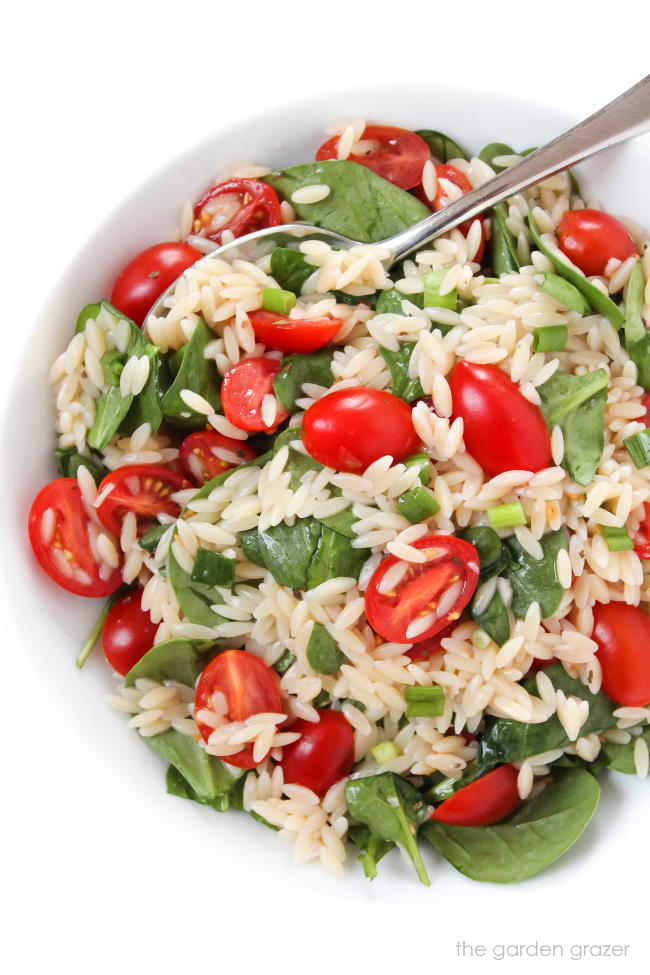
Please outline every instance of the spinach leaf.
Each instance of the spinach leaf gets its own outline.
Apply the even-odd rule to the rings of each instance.
[[[491,247],[492,261],[492,268],[495,275],[499,276],[503,274],[517,272],[520,267],[517,251],[517,243],[515,237],[508,228],[506,222],[508,215],[507,205],[502,202],[491,209],[492,229]]]
[[[257,543],[263,562],[259,563],[266,567],[278,584],[293,589],[306,589],[308,573],[320,539],[322,528],[319,522],[312,518],[297,519],[292,527],[282,523],[258,532]]]
[[[416,134],[420,136],[427,144],[435,161],[439,163],[445,163],[452,159],[469,159],[469,155],[460,146],[455,140],[443,133],[435,130],[421,129],[423,130],[416,130]]]
[[[200,318],[192,334],[178,372],[171,385],[162,398],[161,403],[162,410],[166,418],[177,424],[189,427],[200,427],[205,425],[205,416],[194,411],[180,397],[181,390],[188,389],[205,398],[214,408],[215,412],[220,411],[219,379],[215,364],[212,360],[206,359],[204,354],[206,346],[214,339],[214,334]]]
[[[415,342],[400,342],[399,351],[395,352],[384,347],[380,347],[381,354],[389,368],[391,376],[391,392],[395,395],[409,403],[423,396],[424,394],[419,378],[410,378],[408,372],[410,360],[415,346]]]
[[[510,637],[510,622],[507,609],[499,592],[495,591],[494,595],[486,608],[481,613],[477,613],[475,607],[475,597],[470,605],[470,614],[475,621],[492,639],[498,646],[502,646]]]
[[[351,539],[322,525],[321,530],[313,557],[307,572],[307,589],[311,589],[330,579],[340,577],[351,577],[358,578],[361,568],[368,556],[367,550],[352,547]]]
[[[458,531],[458,536],[476,548],[479,556],[480,564],[480,580],[484,581],[500,572],[503,560],[503,543],[495,531],[487,526],[477,526]]]
[[[504,542],[508,550],[510,561],[508,572],[513,588],[512,610],[515,617],[523,620],[530,605],[533,601],[539,602],[542,619],[548,619],[558,610],[564,591],[557,578],[556,565],[557,555],[561,549],[568,550],[568,533],[564,527],[541,537],[540,541],[543,551],[543,558],[537,561],[520,545],[515,536],[508,537]]]
[[[191,576],[192,582],[202,583],[208,586],[220,586],[232,589],[235,579],[236,560],[204,548],[199,548],[196,553],[194,566]]]
[[[317,471],[322,469],[322,465],[309,456],[290,448],[288,460],[285,469],[291,473],[291,489],[296,490],[300,487],[301,479],[305,472],[312,470]],[[318,520],[325,527],[352,540],[357,537],[351,526],[358,520],[357,516],[348,508],[336,514]],[[275,438],[273,449],[274,454],[283,445],[299,438],[301,432],[295,427],[284,431]],[[339,488],[331,490],[332,497],[339,497],[341,493]],[[250,542],[251,552],[254,548],[254,543]],[[257,560],[255,564],[264,565],[264,563]],[[255,561],[252,557],[250,561]]]
[[[57,466],[60,476],[65,477],[76,477],[80,466],[85,466],[89,471],[98,486],[107,472],[106,468],[93,456],[87,457],[78,453],[75,447],[69,447],[67,448],[57,448],[54,452],[57,462]]]
[[[324,625],[315,621],[307,646],[306,653],[307,661],[314,671],[325,674],[332,674],[337,672],[346,659],[337,644]]]
[[[173,589],[181,610],[189,622],[211,627],[223,624],[227,620],[215,612],[210,606],[224,601],[214,587],[200,582],[194,581],[190,575],[182,569],[174,554],[172,545],[167,557],[167,578]]]
[[[145,654],[126,675],[125,682],[126,687],[134,686],[136,679],[144,678],[161,682],[171,680],[192,687],[206,662],[206,649],[209,645],[204,642],[179,639],[172,639],[156,645]]]
[[[507,550],[494,530],[486,526],[479,526],[463,530],[457,535],[477,548],[480,561],[480,582],[482,583],[495,576],[506,572],[510,561]],[[480,613],[476,613],[476,595],[469,606],[471,616],[500,647],[510,636],[510,622],[507,609],[500,594],[496,591],[487,607]]]
[[[637,263],[626,285],[624,292],[625,323],[624,330],[626,347],[629,355],[636,365],[638,373],[637,381],[646,391],[650,389],[650,333],[647,332],[641,315],[644,299],[645,281],[641,264]]]
[[[379,296],[375,308],[376,314],[393,314],[404,315],[403,302],[406,297],[397,290],[393,288],[382,291]]]
[[[94,423],[87,435],[86,440],[89,447],[100,451],[104,449],[116,433],[128,413],[134,398],[132,394],[122,396],[119,385],[114,385],[101,395],[97,403]]]
[[[152,344],[144,341],[142,354],[146,354],[149,361],[149,374],[143,390],[135,397],[119,429],[123,435],[129,436],[144,423],[149,423],[153,434],[159,429],[163,419],[163,414],[160,403],[161,397],[159,366],[159,350]]]
[[[508,167],[494,164],[494,158],[503,155],[514,155],[514,149],[506,144],[496,142],[486,145],[479,154],[479,158],[493,168],[496,174]]]
[[[624,323],[624,315],[620,308],[606,295],[575,268],[566,263],[558,249],[551,250],[544,242],[536,225],[533,215],[529,214],[527,219],[533,242],[539,251],[549,258],[557,273],[572,283],[583,295],[587,300],[592,308],[609,319],[616,328],[620,328]]]
[[[79,313],[75,325],[75,334],[76,334],[85,330],[87,322],[90,319],[96,320],[104,304],[108,305],[108,303],[102,302],[94,302],[84,306]]]
[[[298,296],[305,282],[318,269],[314,264],[309,264],[305,257],[300,251],[286,247],[278,247],[271,253],[270,266],[271,276],[276,280],[280,288],[293,292]]]
[[[288,650],[285,649],[283,653],[273,666],[277,673],[282,676],[293,664],[296,660],[296,656]]]
[[[379,290],[362,295],[355,295],[339,290],[333,289],[327,293],[335,298],[337,303],[355,306],[359,304],[367,305],[372,308],[375,308],[377,300],[381,293]]]
[[[412,195],[380,177],[366,167],[349,161],[330,160],[298,165],[263,177],[263,181],[269,184],[285,199],[290,199],[296,190],[308,185],[319,184],[330,186],[330,194],[319,202],[308,204],[292,203],[298,217],[324,229],[367,243],[380,241],[408,227],[430,214],[429,209]]]
[[[176,769],[189,786],[198,801],[211,804],[221,795],[233,787],[235,779],[218,759],[209,755],[189,736],[179,733],[174,728],[160,734],[143,739],[149,747]]]
[[[471,761],[467,765],[460,777],[456,778],[449,777],[440,779],[432,783],[431,787],[424,792],[424,798],[431,803],[438,804],[449,798],[462,788],[467,785],[476,780],[477,776],[476,761]]]
[[[459,871],[472,879],[485,882],[504,883],[516,882],[532,876],[552,863],[575,843],[590,821],[598,804],[600,792],[597,780],[589,773],[580,769],[571,769],[558,774],[556,779],[538,796],[525,804],[505,823],[484,827],[459,827],[432,821],[425,825],[423,832],[432,845]]]
[[[409,856],[422,883],[429,887],[430,882],[417,845],[417,829],[427,816],[427,808],[418,791],[405,779],[393,773],[386,772],[376,775],[348,781],[345,787],[345,793],[348,809],[355,819],[368,826],[371,832],[384,841],[398,844]]]
[[[196,791],[180,771],[173,765],[169,765],[166,776],[166,790],[168,794],[194,801],[211,806],[220,813],[226,811],[231,807],[233,796],[239,784],[245,777],[245,773],[236,778],[230,773],[220,761],[216,758],[218,764],[215,768],[213,777],[205,780],[211,788],[209,794],[204,795]]]
[[[139,547],[149,552],[153,552],[156,548],[163,535],[169,528],[169,524],[161,524],[155,526],[139,538],[138,543]]]
[[[634,757],[634,751],[637,738],[633,736],[630,742],[626,744],[617,744],[610,742],[605,742],[602,747],[601,755],[603,755],[605,762],[607,768],[627,774],[632,775],[636,775],[636,767]],[[650,727],[646,727],[640,736],[650,748]]]
[[[545,721],[534,725],[509,719],[488,719],[486,729],[479,741],[476,761],[478,774],[482,775],[499,764],[521,761],[533,755],[568,746],[570,742],[563,727],[555,714]],[[563,690],[565,694],[578,697],[589,702],[590,710],[587,720],[580,730],[581,735],[616,726],[616,719],[612,716],[616,705],[601,692],[594,694],[580,681],[570,677],[561,665],[553,665],[544,670],[555,689]],[[523,684],[532,693],[535,689],[535,677]]]
[[[331,369],[333,350],[322,350],[314,353],[291,355],[285,357],[280,364],[280,369],[273,382],[273,389],[282,406],[289,411],[294,411],[297,398],[303,396],[302,387],[303,383],[313,383],[328,388],[333,384],[334,380]]]
[[[366,877],[371,880],[377,876],[377,864],[389,851],[395,848],[396,844],[392,841],[387,841],[372,832],[366,825],[357,824],[350,827],[347,834],[348,839],[354,843],[360,851],[358,859],[362,866]]]
[[[604,445],[604,415],[609,381],[605,369],[600,369],[582,376],[577,376],[557,371],[537,389],[542,401],[541,410],[550,432],[556,424],[560,426],[564,439],[564,450],[563,465],[572,478],[582,485],[588,485],[592,481],[600,462]]]
[[[352,529],[352,525],[359,520],[350,507],[334,515],[319,519],[324,528],[328,528],[340,535],[342,535],[351,540],[355,539],[357,535]],[[331,491],[332,496],[339,496],[339,489]],[[364,550],[368,558],[367,550]]]
[[[266,568],[264,549],[257,528],[250,528],[239,533],[239,538],[242,551],[246,559],[256,565]]]

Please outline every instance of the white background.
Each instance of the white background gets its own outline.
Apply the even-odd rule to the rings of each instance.
[[[24,330],[82,241],[129,191],[166,161],[219,127],[258,111],[349,83],[352,88],[387,80],[425,81],[511,92],[586,115],[649,72],[647,5],[626,0],[543,4],[526,2],[392,3],[349,0],[179,3],[112,0],[108,3],[15,3],[4,15],[0,89],[3,93],[2,208],[3,289],[1,393],[7,390]],[[603,876],[589,903],[572,903],[569,873],[558,874],[558,894],[536,918],[528,916],[524,884],[516,913],[501,914],[494,889],[467,883],[462,900],[449,905],[436,887],[403,910],[399,901],[369,893],[352,910],[333,882],[315,875],[292,896],[289,857],[279,900],[256,877],[255,831],[241,850],[241,882],[233,890],[215,872],[207,876],[199,854],[185,834],[192,821],[182,803],[156,820],[133,782],[108,775],[93,756],[108,743],[76,738],[21,650],[19,633],[6,632],[2,674],[8,706],[2,742],[4,879],[7,895],[0,958],[8,972],[152,972],[287,971],[488,971],[490,961],[457,962],[454,942],[571,941],[632,943],[631,961],[494,963],[495,969],[644,971],[644,932],[633,935],[633,922],[642,916],[635,899],[616,896],[616,876]],[[2,479],[11,477],[11,457],[3,457]],[[647,877],[647,842],[638,863]],[[599,829],[599,842],[607,843],[607,828]]]

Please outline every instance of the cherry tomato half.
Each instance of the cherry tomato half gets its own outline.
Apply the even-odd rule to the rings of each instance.
[[[644,518],[640,525],[634,538],[634,550],[640,559],[645,560],[650,560],[650,503],[644,503]]]
[[[233,178],[213,186],[197,202],[194,209],[194,232],[220,243],[224,232],[228,230],[236,238],[260,229],[279,225],[281,221],[280,202],[274,189],[266,184],[254,179]]]
[[[193,486],[180,474],[167,468],[156,465],[134,465],[123,467],[108,474],[101,482],[98,489],[99,495],[110,485],[111,489],[97,508],[98,519],[111,531],[119,536],[123,519],[128,512],[133,511],[137,517],[139,533],[143,533],[149,529],[160,512],[177,518],[182,508],[170,496],[176,492]]]
[[[304,443],[308,453],[319,462],[343,472],[360,473],[379,458],[388,455],[397,463],[415,452],[420,443],[412,423],[410,407],[402,400],[390,393],[372,388],[355,387],[336,391],[320,398],[306,411],[303,422]]]
[[[118,588],[122,580],[120,567],[111,570],[104,564],[95,561],[89,542],[89,520],[84,507],[80,490],[76,478],[60,478],[45,486],[36,497],[31,507],[28,520],[28,533],[33,552],[41,566],[54,582],[63,588],[78,595],[90,597],[108,596]]]
[[[135,257],[120,273],[113,286],[110,301],[118,310],[141,326],[150,308],[169,286],[189,267],[204,255],[199,251],[182,242],[166,242],[151,246]]]
[[[222,652],[212,659],[204,669],[198,679],[195,697],[195,712],[202,710],[212,710],[212,696],[217,692],[224,694],[228,703],[227,722],[242,721],[254,714],[282,712],[278,675],[251,653],[237,649]],[[253,745],[245,745],[238,753],[224,757],[227,763],[243,769],[252,768],[261,763],[253,759]],[[214,729],[205,723],[197,722],[201,737],[207,742]]]
[[[257,340],[267,346],[288,353],[308,353],[318,350],[332,340],[342,325],[340,318],[326,317],[315,319],[293,319],[288,316],[263,310],[249,312],[248,317],[253,327]]]
[[[486,826],[500,821],[512,812],[521,802],[517,787],[517,771],[510,765],[502,765],[458,790],[455,794],[441,803],[430,816],[432,820],[458,826]]]
[[[201,430],[188,435],[181,444],[179,450],[179,460],[184,474],[199,486],[204,484],[226,471],[244,463],[254,460],[256,456],[255,452],[244,442],[227,437],[213,430]],[[219,453],[225,451],[232,456],[233,460],[225,460]]]
[[[522,395],[517,385],[502,371],[494,366],[461,361],[455,367],[450,380],[454,418],[461,416],[464,422],[464,439],[467,450],[490,477],[512,470],[539,471],[548,466],[551,459],[550,436],[541,412]]]
[[[437,180],[446,180],[461,190],[463,195],[471,191],[472,187],[466,176],[455,167],[448,164],[437,164],[435,168]],[[429,199],[421,185],[416,189],[415,194],[420,200],[433,211],[437,211],[445,207],[449,203],[442,184],[438,182],[433,202]],[[474,218],[480,220],[481,230],[481,241],[473,259],[476,263],[480,263],[484,255],[486,239],[485,223],[483,217]],[[466,237],[474,220],[467,220],[459,225],[459,229]]]
[[[638,607],[621,602],[612,602],[608,604],[596,603],[593,608],[594,622],[592,637],[598,644],[597,656],[603,672],[602,687],[605,694],[622,707],[643,707],[650,703],[650,617]]]
[[[320,709],[318,723],[298,719],[291,727],[290,731],[300,733],[301,737],[294,742],[284,747],[281,764],[285,782],[298,784],[310,789],[320,796],[324,796],[329,788],[351,771],[354,760],[354,736],[352,727],[341,712],[328,709]]]
[[[389,642],[416,643],[429,639],[458,619],[476,589],[479,575],[479,556],[475,547],[462,539],[444,535],[431,535],[410,543],[417,549],[425,552],[428,561],[421,563],[409,563],[392,556],[387,557],[375,571],[370,580],[365,597],[366,616],[373,629]]]
[[[366,151],[348,155],[348,160],[365,166],[383,178],[405,190],[413,188],[421,182],[423,165],[430,157],[430,151],[426,142],[414,132],[395,127],[371,125],[364,129],[360,140],[365,144]],[[318,150],[315,159],[319,161],[338,158],[339,135],[326,141]]]
[[[558,227],[558,239],[559,247],[568,258],[587,275],[603,275],[610,259],[616,258],[622,262],[634,255],[638,255],[639,251],[626,227],[618,220],[607,213],[590,209],[566,211]]]
[[[271,432],[285,420],[289,414],[276,399],[276,415],[273,423],[267,427],[262,415],[262,407],[265,396],[273,393],[273,382],[280,367],[280,361],[268,357],[256,357],[242,360],[225,373],[221,389],[222,405],[226,418],[237,428],[251,432]]]
[[[138,589],[127,593],[114,603],[107,615],[102,632],[102,648],[107,661],[116,672],[124,677],[153,646],[158,625],[152,622],[150,614],[141,608],[142,591]]]
[[[411,661],[416,662],[429,660],[433,654],[442,650],[442,640],[450,636],[452,631],[458,622],[454,621],[431,637],[416,643],[408,650],[405,651],[405,655],[409,657]]]

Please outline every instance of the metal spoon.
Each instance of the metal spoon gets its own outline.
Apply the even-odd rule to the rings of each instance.
[[[376,244],[391,252],[386,262],[388,267],[460,224],[477,216],[501,201],[616,145],[650,130],[650,74],[641,81],[597,112],[482,185],[403,231]],[[268,252],[286,235],[298,238],[315,235],[335,247],[347,249],[359,246],[360,242],[303,222],[260,230],[220,246],[195,263],[216,257],[256,259]],[[178,279],[161,295],[148,314],[160,316],[166,314],[165,299],[176,286]]]

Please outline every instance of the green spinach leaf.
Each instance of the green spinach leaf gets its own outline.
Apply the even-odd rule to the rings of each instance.
[[[296,519],[294,526],[288,526],[284,522],[261,531],[257,530],[258,536],[256,544],[263,561],[255,564],[261,564],[268,569],[278,584],[293,589],[306,589],[308,574],[318,546],[322,530],[320,523],[312,518]],[[248,551],[252,551],[250,545]]]
[[[455,140],[443,133],[435,130],[422,129],[415,131],[427,144],[435,161],[439,163],[445,163],[452,159],[462,159],[469,160],[469,155],[460,146]]]
[[[352,547],[351,539],[321,524],[321,530],[311,563],[308,568],[307,575],[307,588],[311,589],[330,579],[340,577],[351,577],[358,578],[361,568],[368,556],[367,550]]]
[[[191,576],[192,582],[202,583],[208,586],[220,586],[232,589],[235,579],[236,560],[205,548],[199,548],[196,553],[194,566]]]
[[[336,673],[340,668],[341,664],[345,662],[346,658],[339,648],[337,644],[324,625],[315,622],[307,645],[306,654],[307,660],[312,669],[318,673],[329,674]]]
[[[314,353],[291,355],[285,357],[281,362],[280,369],[275,378],[273,384],[274,391],[282,406],[289,411],[294,411],[296,400],[303,396],[302,387],[303,383],[313,383],[328,388],[333,384],[334,380],[331,369],[333,350],[322,350]]]
[[[521,268],[517,253],[517,243],[515,237],[508,228],[506,222],[508,215],[508,211],[506,203],[500,203],[491,209],[492,227],[491,250],[492,258],[492,268],[495,275],[499,276],[503,274],[516,272]]]
[[[245,773],[236,778],[225,767],[219,760],[214,759],[218,763],[211,778],[204,779],[210,787],[209,795],[203,795],[195,790],[190,783],[174,765],[169,765],[166,776],[166,790],[168,794],[194,801],[205,805],[209,805],[219,812],[227,811],[233,804],[233,799],[240,783],[246,777]]]
[[[330,192],[326,198],[316,203],[306,204],[292,203],[298,217],[324,229],[367,243],[383,240],[429,215],[429,209],[412,195],[380,177],[366,167],[349,161],[329,160],[298,165],[262,178],[286,199],[291,199],[296,190],[309,185],[320,184],[329,186]]]
[[[420,794],[408,781],[393,773],[386,772],[377,775],[351,780],[345,785],[345,793],[349,811],[354,818],[367,826],[371,832],[385,842],[393,842],[400,846],[409,856],[422,883],[429,887],[430,883],[417,843],[417,829],[427,816],[427,808]]]
[[[87,457],[78,453],[75,447],[69,447],[67,448],[57,448],[54,452],[57,462],[58,471],[61,477],[77,477],[79,467],[85,466],[88,470],[98,486],[104,476],[108,473],[106,469],[95,456]]]
[[[179,639],[172,639],[156,645],[146,653],[128,673],[125,678],[126,687],[133,686],[138,678],[145,678],[162,683],[169,680],[193,687],[206,662],[206,656],[209,645],[204,642]]]
[[[209,627],[214,627],[228,621],[213,610],[211,606],[224,601],[214,587],[192,579],[191,575],[183,570],[175,557],[172,546],[170,546],[167,558],[167,578],[174,591],[182,612],[189,622]]]
[[[497,590],[487,607],[480,613],[476,612],[474,598],[470,606],[470,614],[475,621],[492,639],[498,646],[502,646],[510,637],[510,622],[507,609],[500,594]]]
[[[582,485],[590,485],[600,462],[604,445],[604,416],[609,381],[605,369],[600,369],[582,376],[577,376],[557,371],[537,389],[542,401],[541,410],[550,432],[556,424],[561,428],[564,439],[564,450],[563,465],[572,478]]]
[[[214,339],[214,334],[208,327],[203,320],[199,320],[190,339],[179,369],[171,385],[162,398],[161,405],[165,417],[177,424],[189,427],[201,427],[205,425],[205,416],[194,411],[180,397],[181,390],[188,389],[198,394],[210,403],[217,413],[221,407],[219,388],[219,379],[215,364],[212,360],[206,359],[204,354],[207,344]]]
[[[513,588],[512,610],[515,617],[523,620],[530,605],[533,601],[539,602],[542,619],[548,619],[558,610],[564,591],[557,578],[556,561],[559,551],[563,549],[568,550],[568,533],[564,527],[541,537],[540,541],[543,552],[543,558],[537,561],[520,545],[515,536],[508,537],[504,542],[508,550],[510,561],[508,572]]]
[[[217,797],[231,790],[236,780],[218,759],[209,755],[189,736],[179,733],[173,728],[163,733],[143,739],[150,748],[158,754],[177,770],[194,794],[192,797],[203,803],[213,804]]]
[[[637,738],[633,736],[630,742],[626,744],[617,744],[610,742],[604,742],[601,753],[604,757],[607,768],[627,774],[632,775],[636,775],[636,768],[634,756],[634,751]],[[650,748],[650,727],[646,727],[640,736]]]
[[[505,166],[494,164],[495,157],[513,155],[515,151],[510,145],[495,142],[487,145],[483,148],[479,154],[479,158],[493,168],[496,174],[506,168]]]
[[[144,423],[148,423],[153,434],[159,429],[163,419],[163,414],[160,403],[161,395],[159,368],[159,349],[148,342],[144,342],[143,354],[146,354],[149,361],[149,374],[143,390],[134,399],[119,429],[123,435],[129,436]]]
[[[377,876],[377,863],[389,852],[396,847],[396,843],[392,841],[386,841],[376,834],[372,833],[365,824],[357,824],[350,827],[347,834],[348,839],[356,845],[360,852],[358,857],[367,878],[371,880]]]
[[[500,883],[516,882],[532,876],[552,863],[577,841],[595,812],[600,796],[598,782],[590,773],[580,769],[571,769],[558,774],[540,795],[526,803],[506,822],[492,826],[480,827],[459,827],[432,821],[425,825],[423,832],[432,845],[460,872],[477,881]]]
[[[384,347],[380,347],[380,351],[389,368],[391,376],[391,392],[396,396],[410,403],[424,395],[420,380],[416,378],[410,378],[408,373],[410,360],[415,347],[415,342],[400,342],[399,351],[395,352]]]
[[[272,252],[270,262],[270,274],[277,282],[280,288],[287,290],[299,295],[305,282],[318,268],[314,265],[309,263],[300,251],[286,247],[278,247]]]

